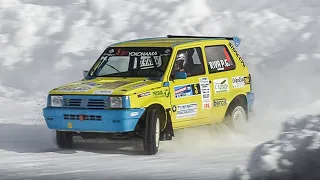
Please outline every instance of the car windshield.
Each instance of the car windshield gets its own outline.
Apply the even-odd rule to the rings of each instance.
[[[166,69],[172,52],[172,48],[155,47],[157,48],[151,47],[144,48],[140,47],[122,47],[120,48],[107,48],[98,60],[91,69],[88,75],[91,77],[162,77]]]

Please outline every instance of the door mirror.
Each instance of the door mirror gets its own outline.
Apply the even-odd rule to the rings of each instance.
[[[174,76],[174,79],[186,79],[187,78],[187,74],[184,72],[176,72]]]
[[[83,78],[87,78],[85,77],[87,76],[89,71],[85,70],[83,72]]]

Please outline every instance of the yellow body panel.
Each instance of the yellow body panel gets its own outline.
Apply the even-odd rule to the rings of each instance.
[[[111,45],[110,47],[173,47],[172,55],[166,70],[161,81],[151,80],[144,78],[117,77],[113,78],[107,77],[90,80],[83,80],[73,83],[68,84],[52,90],[48,93],[51,95],[55,94],[60,95],[81,95],[104,94],[109,96],[116,95],[128,96],[130,99],[130,108],[146,108],[153,104],[159,104],[165,109],[171,109],[170,114],[174,129],[189,127],[220,122],[222,121],[224,117],[229,104],[236,96],[241,94],[246,95],[246,93],[251,91],[250,82],[241,88],[233,88],[232,78],[239,76],[248,77],[249,73],[248,68],[242,64],[242,59],[239,59],[236,52],[230,44],[228,40],[204,39],[198,40],[187,38],[156,38],[152,39],[146,39],[130,41],[120,43]],[[202,51],[205,69],[205,74],[197,76],[189,77],[185,79],[170,80],[169,78],[176,54],[181,49],[189,48],[192,47],[200,47]],[[204,46],[224,45],[228,48],[235,63],[236,69],[222,72],[209,74],[207,62]],[[179,86],[188,85],[192,86],[196,93],[198,86],[195,84],[203,85],[210,91],[211,101],[204,103],[201,94],[179,98],[175,98],[175,87]],[[178,114],[178,108],[196,108],[196,113],[191,117],[184,118],[182,114]],[[216,84],[221,87],[221,81],[228,79],[224,82],[227,83],[229,91],[217,93],[215,91]],[[215,100],[226,98],[227,105],[215,107]],[[168,87],[164,87],[164,83],[169,83]],[[189,103],[189,107],[182,106]],[[220,100],[216,103],[223,103]],[[189,112],[185,111],[187,115]],[[77,86],[77,90],[74,89]]]
[[[161,37],[163,38],[151,38],[143,39],[128,41],[123,42],[111,45],[111,47],[170,47],[179,44],[185,44],[185,45],[190,42],[194,42],[196,40],[192,38],[167,38]]]

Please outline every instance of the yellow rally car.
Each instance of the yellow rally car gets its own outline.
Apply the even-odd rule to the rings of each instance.
[[[247,121],[249,112],[251,112],[254,100],[254,94],[251,87],[251,77],[246,65],[231,42],[237,47],[240,43],[240,39],[236,37],[213,37],[168,35],[163,37],[131,40],[110,45],[105,50],[89,71],[84,71],[84,79],[49,91],[47,106],[43,112],[48,128],[56,130],[57,143],[60,148],[72,148],[73,136],[90,137],[103,137],[112,139],[138,137],[142,138],[146,154],[157,154],[159,146],[159,141],[172,139],[175,129],[218,123],[226,123],[232,127],[236,121]]]

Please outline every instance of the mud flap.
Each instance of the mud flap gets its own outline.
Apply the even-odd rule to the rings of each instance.
[[[172,137],[174,137],[174,133],[171,119],[169,112],[170,112],[170,109],[166,109],[167,115],[167,121],[166,126],[162,132],[160,137],[160,141],[171,140],[172,140]]]

